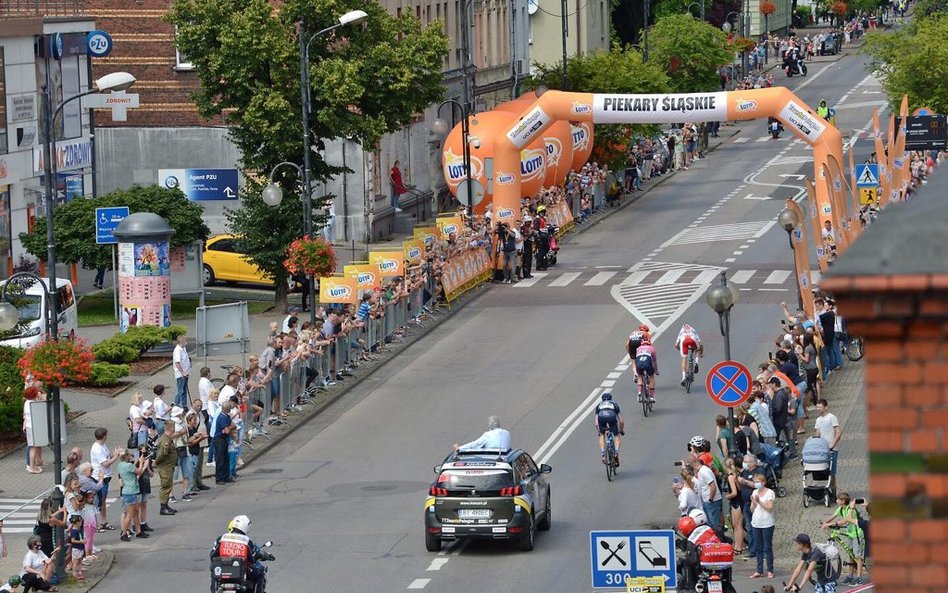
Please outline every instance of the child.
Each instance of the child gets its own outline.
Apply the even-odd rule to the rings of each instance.
[[[95,549],[94,544],[94,539],[97,528],[97,515],[95,503],[95,493],[88,491],[81,491],[85,498],[85,504],[80,511],[83,521],[83,528],[85,539],[85,556],[82,562],[86,565],[90,564],[95,558],[94,553]]]
[[[83,533],[82,518],[80,515],[72,515],[69,520],[70,525],[69,534],[69,542],[71,549],[71,561],[73,574],[78,581],[85,580],[82,570],[83,566],[82,561],[85,551],[85,541]]]

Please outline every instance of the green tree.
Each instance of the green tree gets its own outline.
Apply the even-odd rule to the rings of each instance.
[[[638,50],[615,47],[610,51],[596,51],[572,56],[567,60],[568,91],[580,92],[636,94],[643,93],[664,93],[670,90],[669,80],[657,62],[644,63]],[[594,144],[597,157],[613,166],[617,158],[623,154],[623,148],[635,137],[653,131],[654,126],[638,125],[600,124],[595,127]],[[535,64],[536,74],[526,85],[531,89],[542,84],[549,88],[562,90],[562,62],[554,64]]]
[[[910,109],[926,106],[938,113],[948,113],[948,45],[944,44],[948,36],[948,15],[934,15],[926,18],[917,18],[913,24],[892,33],[873,32],[868,35],[863,51],[869,56],[871,70],[880,73],[883,87],[887,95],[890,108],[897,113],[903,96],[908,94]]]
[[[56,239],[58,261],[66,263],[81,263],[86,269],[94,269],[101,266],[112,269],[112,245],[96,245],[95,234],[95,208],[129,206],[129,213],[152,212],[166,219],[175,232],[170,241],[172,247],[206,239],[210,232],[203,219],[203,209],[199,204],[192,202],[178,189],[169,189],[157,185],[147,186],[137,186],[112,192],[94,199],[77,199],[56,208],[54,215],[54,231]],[[37,218],[32,232],[18,235],[25,249],[31,254],[39,258],[45,258],[47,250],[46,229],[46,218]]]
[[[288,244],[303,233],[301,200],[288,196],[279,207],[267,207],[259,197],[264,180],[278,163],[288,161],[302,166],[301,97],[299,78],[299,22],[305,18],[306,36],[334,24],[338,16],[356,8],[368,12],[368,19],[361,27],[346,27],[313,40],[310,46],[310,70],[313,113],[308,131],[313,141],[312,172],[315,185],[342,171],[323,160],[324,139],[352,138],[371,148],[382,136],[411,123],[415,115],[444,96],[442,70],[449,43],[439,20],[424,29],[409,9],[396,18],[379,3],[350,0],[285,0],[277,11],[270,0],[174,0],[166,18],[177,27],[176,43],[194,65],[202,87],[192,96],[203,118],[222,117],[230,127],[230,136],[241,150],[241,164],[247,180],[240,208],[227,213],[231,229],[245,238],[251,261],[276,279],[278,305],[285,305],[287,272],[283,265]],[[276,177],[288,194],[300,185],[294,168],[282,167]],[[321,213],[322,196],[314,199],[314,212]],[[314,224],[318,227],[324,217],[316,215]]]
[[[730,62],[734,55],[728,47],[726,34],[713,26],[685,14],[674,14],[659,19],[651,30],[650,41],[650,58],[662,65],[669,77],[672,89],[677,92],[693,92],[712,91],[719,88],[720,82],[718,71],[721,66]]]

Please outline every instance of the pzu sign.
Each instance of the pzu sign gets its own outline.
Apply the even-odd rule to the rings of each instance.
[[[105,57],[110,54],[113,46],[113,41],[110,35],[106,32],[102,30],[95,30],[87,33],[87,44],[88,54],[94,57]]]

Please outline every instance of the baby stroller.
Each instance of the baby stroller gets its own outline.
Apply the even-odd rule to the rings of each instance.
[[[787,489],[779,484],[782,477],[782,470],[785,460],[785,456],[787,448],[787,444],[773,445],[761,442],[760,445],[760,452],[757,456],[767,481],[767,487],[774,491],[777,497],[781,498],[787,496]]]
[[[802,451],[802,461],[804,473],[803,480],[803,502],[805,507],[809,506],[811,499],[817,501],[822,500],[825,506],[829,508],[831,500],[836,499],[830,487],[831,481],[830,467],[831,463],[831,456],[828,443],[820,437],[810,437],[804,444]]]

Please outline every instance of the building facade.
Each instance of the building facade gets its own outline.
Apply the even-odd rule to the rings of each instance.
[[[568,56],[600,50],[608,50],[610,46],[611,32],[611,4],[606,0],[531,0],[528,11],[529,15],[530,60],[534,64],[549,64],[562,63],[563,49],[562,31],[565,25],[567,31],[566,52]],[[562,17],[566,9],[566,19]]]

